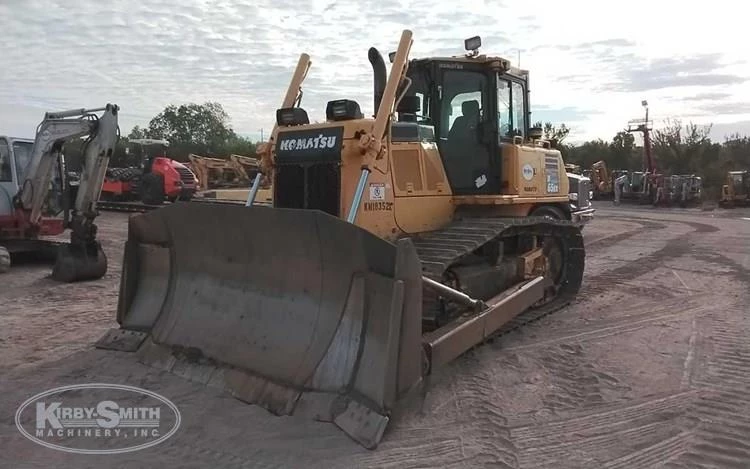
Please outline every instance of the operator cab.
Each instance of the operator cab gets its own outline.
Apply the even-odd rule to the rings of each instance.
[[[434,135],[449,179],[455,195],[500,194],[503,185],[501,149],[503,145],[518,143],[518,136],[523,141],[531,137],[538,138],[538,132],[530,133],[528,94],[528,72],[512,67],[508,60],[477,54],[482,39],[475,37],[466,40],[465,47],[470,52],[463,56],[442,58],[416,59],[410,62],[407,74],[411,84],[401,105],[408,99],[409,111],[420,110],[409,114],[414,116],[412,127],[420,134]],[[405,131],[397,123],[392,133],[395,138]],[[417,126],[434,129],[427,132]]]
[[[734,189],[735,194],[740,195],[744,195],[750,193],[750,174],[746,171],[731,171],[729,173]]]
[[[26,170],[31,161],[34,140],[30,139],[0,136],[0,216],[9,214],[13,209],[13,197],[18,193],[24,182]],[[51,187],[43,211],[44,215],[58,215],[63,209],[63,194],[66,179],[63,175],[65,167],[63,158],[60,154],[54,164],[53,171],[50,183]]]
[[[141,167],[145,173],[150,173],[154,160],[160,157],[167,157],[167,149],[170,143],[166,140],[156,139],[146,139],[133,139],[128,142],[133,146],[135,155],[135,161],[139,161],[135,165]],[[130,146],[126,150],[128,155],[131,153]]]

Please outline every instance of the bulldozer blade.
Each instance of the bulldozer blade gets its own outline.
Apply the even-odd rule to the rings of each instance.
[[[421,308],[422,298],[421,265],[411,241],[388,242],[356,226],[320,211],[236,206],[177,204],[130,218],[116,315],[122,330],[144,332],[145,340],[131,336],[126,340],[112,332],[97,345],[101,348],[134,349],[140,361],[210,386],[224,388],[241,401],[261,405],[276,415],[301,415],[334,423],[366,448],[375,448],[381,439],[395,401],[422,380]]]

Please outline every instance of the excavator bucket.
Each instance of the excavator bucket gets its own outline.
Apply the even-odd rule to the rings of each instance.
[[[362,445],[373,449],[381,438],[396,398],[422,380],[421,314],[422,295],[421,268],[416,252],[409,239],[392,244],[354,225],[320,211],[199,204],[177,204],[130,218],[119,296],[117,319],[122,328],[109,331],[97,345],[102,348],[136,352],[140,361],[208,385],[222,387],[241,400],[263,406],[277,415],[305,415],[317,420],[333,422]]]
[[[107,259],[105,254],[99,243],[95,241],[92,246],[83,247],[75,245],[67,244],[59,247],[51,276],[55,280],[65,282],[75,282],[89,280],[95,280],[101,278],[106,274],[107,268]]]

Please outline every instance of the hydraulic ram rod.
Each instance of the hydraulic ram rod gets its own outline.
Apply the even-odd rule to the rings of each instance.
[[[354,196],[347,218],[347,222],[352,223],[356,220],[356,216],[360,205],[367,180],[369,174],[369,170],[365,168],[362,171]]]
[[[246,203],[246,207],[252,206],[256,197],[259,188],[262,175],[261,173],[257,173],[255,178],[247,199]]]
[[[448,286],[433,280],[423,275],[422,280],[427,287],[456,302],[465,306],[478,310],[482,309],[485,306],[481,300],[474,299],[464,293],[449,287]]]

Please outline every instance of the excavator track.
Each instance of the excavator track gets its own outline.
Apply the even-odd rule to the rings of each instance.
[[[564,220],[556,220],[540,217],[500,217],[496,218],[465,218],[457,220],[442,229],[423,234],[413,240],[422,265],[424,275],[440,283],[449,269],[458,262],[489,242],[522,235],[549,236],[556,238],[561,244],[563,255],[563,274],[556,296],[550,301],[526,311],[501,328],[499,334],[507,333],[554,312],[569,304],[575,297],[582,284],[585,258],[583,238],[578,224]],[[435,299],[426,294],[424,306]]]
[[[101,200],[97,202],[97,209],[104,211],[126,212],[137,213],[144,213],[151,210],[159,208],[161,206],[151,206],[143,204],[139,202],[127,202],[105,201]]]

